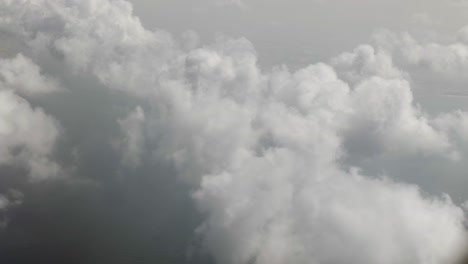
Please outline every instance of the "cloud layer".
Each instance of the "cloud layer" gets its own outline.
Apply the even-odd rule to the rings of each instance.
[[[58,85],[73,76],[96,82],[112,93],[122,95],[130,102],[128,111],[112,121],[120,131],[118,140],[109,135],[108,141],[120,155],[119,173],[137,171],[148,164],[163,164],[174,169],[174,176],[188,186],[194,205],[203,216],[202,224],[194,231],[215,261],[221,264],[254,263],[362,263],[414,263],[435,264],[452,263],[465,245],[464,212],[446,195],[435,197],[423,194],[417,186],[363,172],[353,160],[371,160],[375,158],[417,158],[432,157],[453,162],[464,158],[463,132],[467,128],[458,122],[467,118],[463,111],[444,113],[434,116],[426,112],[414,99],[410,74],[394,65],[394,49],[401,51],[408,64],[428,64],[434,72],[457,74],[463,73],[464,46],[422,46],[409,38],[392,37],[394,47],[364,45],[338,56],[329,63],[318,63],[293,71],[284,66],[262,69],[258,66],[256,50],[248,40],[221,37],[210,45],[200,46],[179,42],[167,32],[146,30],[132,13],[131,4],[120,0],[22,0],[18,1],[0,0],[0,28],[18,37],[26,46],[25,55],[0,60],[0,163],[9,165],[18,162],[29,170],[34,180],[60,173],[60,166],[51,158],[60,130],[57,121],[39,108],[31,106],[35,96],[60,90]],[[48,76],[41,73],[41,66],[48,69]]]

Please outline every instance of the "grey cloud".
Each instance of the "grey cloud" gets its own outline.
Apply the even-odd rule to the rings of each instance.
[[[461,111],[457,111],[452,113],[443,114],[439,116],[433,120],[434,124],[440,129],[444,130],[453,135],[451,137],[457,140],[463,144],[467,144],[466,143],[468,139],[467,137],[468,131],[468,113]]]
[[[145,135],[144,130],[145,115],[141,107],[138,107],[124,119],[118,121],[121,129],[124,134],[124,140],[118,143],[118,148],[120,148],[123,154],[123,160],[122,162],[128,166],[133,167],[140,165],[145,145]]]
[[[42,74],[40,67],[30,59],[21,54],[17,54],[14,58],[0,59],[0,124],[1,129],[0,152],[0,164],[4,165],[26,167],[29,171],[30,177],[34,180],[38,180],[58,176],[61,167],[52,159],[56,144],[60,136],[60,125],[55,119],[47,114],[40,108],[32,106],[25,97],[34,97],[49,94],[60,90],[59,83],[55,80]]]

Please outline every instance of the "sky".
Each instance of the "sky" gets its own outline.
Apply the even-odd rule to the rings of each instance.
[[[277,0],[249,0],[245,1],[213,0],[188,1],[182,0],[167,1],[161,0],[156,1],[132,0],[135,12],[140,18],[145,26],[151,29],[162,28],[176,34],[189,30],[195,31],[205,42],[211,41],[216,34],[225,34],[232,37],[245,37],[255,45],[261,65],[270,66],[285,64],[296,67],[326,60],[333,56],[352,49],[361,44],[366,43],[374,32],[380,29],[389,29],[397,31],[408,31],[427,37],[437,32],[447,38],[453,37],[459,29],[466,25],[466,5],[461,1],[415,0],[406,1],[400,0],[391,1],[385,0],[355,0],[349,1],[293,0],[289,1]]]
[[[468,189],[468,22],[466,1],[416,0],[197,0],[0,0],[0,264],[57,263],[85,264],[100,263],[284,264],[456,264],[466,254],[467,245]]]

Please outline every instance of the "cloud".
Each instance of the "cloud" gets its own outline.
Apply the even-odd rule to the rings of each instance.
[[[375,77],[356,86],[355,95],[355,107],[356,111],[355,116],[351,130],[354,136],[351,140],[352,144],[363,146],[374,143],[374,148],[377,147],[377,153],[371,153],[377,156],[379,152],[388,153],[393,153],[396,155],[405,155],[405,153],[418,153],[425,155],[437,153],[450,156],[455,154],[452,147],[445,134],[437,130],[431,126],[430,121],[417,107],[413,105],[413,96],[409,85],[406,81],[398,80],[386,80]],[[355,152],[351,152],[350,155],[359,155]]]
[[[32,107],[29,102],[18,94],[24,94],[30,96],[53,92],[59,90],[57,83],[53,80],[40,74],[39,66],[35,64],[29,59],[19,53],[15,58],[9,59],[0,59],[0,132],[1,136],[0,145],[0,164],[15,166],[19,165],[27,168],[32,179],[38,180],[57,175],[60,169],[58,164],[51,160],[55,145],[60,133],[60,127],[57,121],[45,113],[42,109]]]
[[[6,194],[0,194],[0,231],[2,231],[7,227],[10,220],[7,213],[8,211],[21,205],[22,204],[23,194],[17,190],[11,189],[6,192]]]
[[[449,138],[448,125],[434,125],[432,117],[421,109],[413,100],[413,93],[406,75],[393,64],[391,52],[364,46],[336,58],[331,64],[317,63],[293,72],[283,66],[263,71],[257,64],[257,54],[248,40],[220,38],[213,44],[187,51],[187,45],[179,44],[167,32],[146,30],[132,13],[131,5],[124,1],[91,0],[73,1],[24,0],[20,1],[0,0],[1,26],[16,33],[31,49],[31,54],[50,56],[69,74],[98,80],[112,92],[121,92],[144,107],[138,107],[116,121],[122,133],[122,161],[136,168],[142,161],[142,149],[149,148],[153,162],[167,164],[193,191],[193,201],[204,216],[204,223],[196,230],[203,238],[203,243],[218,263],[420,263],[429,264],[450,263],[465,244],[464,214],[448,197],[425,197],[415,185],[399,183],[369,175],[340,161],[346,155],[360,155],[366,158],[389,155],[407,157],[432,155],[452,158],[459,151]],[[10,89],[0,92],[0,121],[4,120],[4,133],[8,138],[0,149],[0,161],[11,162],[16,156],[9,150],[16,146],[23,146],[18,155],[37,175],[47,175],[56,169],[48,158],[58,135],[57,124],[41,110],[33,108]],[[453,62],[458,66],[458,46],[448,51],[439,47],[408,46],[409,62],[430,61],[434,70],[454,71]],[[39,70],[29,65],[29,74],[36,76]],[[426,55],[425,48],[436,51],[435,55]],[[409,38],[404,43],[415,44]]]
[[[468,113],[461,111],[455,111],[457,112],[443,114],[439,116],[433,120],[434,125],[445,131],[449,134],[451,134],[451,138],[457,140],[463,144],[466,144],[468,140]]]
[[[435,73],[447,79],[463,80],[466,81],[464,74],[468,66],[468,47],[465,42],[465,29],[460,29],[457,39],[447,43],[441,43],[440,40],[434,39],[423,41],[419,41],[411,35],[407,33],[396,33],[388,31],[381,31],[374,35],[375,45],[379,48],[391,53],[391,55],[400,59],[408,66],[415,67]]]
[[[16,90],[18,93],[30,96],[54,92],[60,90],[59,86],[56,81],[41,74],[39,66],[26,57],[19,53],[14,59],[0,59],[0,78],[1,86]]]
[[[288,164],[279,171],[278,164],[285,165],[288,161],[273,158],[263,167],[268,177],[257,176],[260,168],[246,168],[241,174],[229,175],[220,175],[203,183],[203,191],[196,196],[202,203],[218,208],[203,228],[208,232],[208,242],[221,264],[253,261],[257,263],[284,263],[290,261],[298,263],[373,263],[446,263],[450,254],[447,249],[458,244],[462,238],[455,236],[446,240],[448,232],[459,229],[457,221],[453,219],[460,218],[460,210],[442,201],[431,202],[423,200],[416,188],[379,180],[371,180],[355,175],[322,175],[322,180],[311,178],[299,182],[287,177],[284,170],[294,170],[295,164]],[[445,241],[447,248],[440,248],[441,239]],[[434,222],[446,222],[435,229]],[[250,177],[254,183],[244,183]],[[235,180],[243,174],[243,181]],[[431,219],[428,223],[420,219]],[[252,170],[252,174],[245,171]],[[427,230],[431,230],[430,236]]]
[[[40,67],[27,57],[19,53],[14,58],[0,58],[0,164],[2,181],[8,177],[8,168],[23,171],[29,181],[36,182],[60,176],[61,168],[59,164],[55,162],[53,157],[56,145],[61,133],[58,121],[44,112],[41,108],[32,106],[25,97],[36,98],[40,95],[46,95],[60,90],[57,81],[42,74]],[[5,181],[0,191],[0,232],[7,227],[9,220],[8,214],[13,209],[21,205],[23,196],[21,192],[9,187]]]
[[[0,91],[0,133],[1,137],[0,144],[0,164],[7,165],[15,165],[17,164],[26,166],[30,171],[29,173],[33,179],[43,179],[52,176],[56,176],[59,171],[59,166],[49,159],[54,149],[54,145],[59,135],[59,127],[56,121],[41,110],[32,108],[27,101],[11,92],[12,91]]]
[[[145,145],[145,135],[143,129],[144,129],[145,115],[141,107],[137,107],[134,112],[130,113],[125,119],[119,120],[119,124],[122,131],[124,135],[124,139],[119,145],[123,154],[123,163],[131,167],[135,167],[141,164],[141,161]]]
[[[405,73],[398,69],[394,64],[391,54],[383,50],[377,50],[373,47],[369,45],[361,45],[352,52],[346,52],[332,59],[331,63],[342,77],[342,78],[351,83],[359,82],[373,76],[377,76],[388,79],[399,79],[405,77]]]

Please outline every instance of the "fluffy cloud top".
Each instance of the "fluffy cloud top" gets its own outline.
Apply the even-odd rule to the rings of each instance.
[[[59,87],[56,81],[41,74],[39,66],[26,57],[19,53],[14,59],[1,59],[0,62],[1,85],[3,89],[8,88],[16,90],[19,93],[31,96],[47,93],[58,91]]]
[[[435,39],[423,41],[419,41],[407,33],[395,33],[387,31],[381,31],[374,35],[375,45],[383,52],[388,52],[401,60],[410,66],[421,68],[455,80],[462,79],[466,80],[465,75],[468,66],[468,48],[466,40],[467,33],[466,29],[460,29],[457,39],[453,40],[449,43],[442,43],[442,41]]]
[[[48,116],[39,109],[33,109],[25,100],[9,91],[2,91],[0,94],[0,131],[1,136],[0,147],[0,164],[13,165],[16,163],[26,164],[32,177],[40,179],[46,177],[56,175],[59,169],[58,166],[49,159],[49,155],[52,153],[54,145],[59,133],[58,127],[55,120]]]
[[[31,96],[52,92],[59,89],[55,81],[41,75],[39,67],[29,59],[19,53],[14,59],[0,59],[0,66],[0,164],[3,165],[21,166],[25,165],[33,179],[41,179],[57,175],[59,171],[59,166],[52,161],[51,158],[55,144],[59,136],[59,126],[55,119],[47,115],[39,108],[32,107],[26,99],[22,98],[19,94],[23,94]]]

